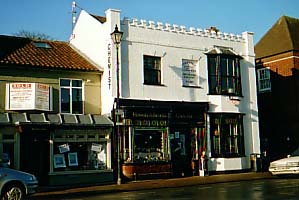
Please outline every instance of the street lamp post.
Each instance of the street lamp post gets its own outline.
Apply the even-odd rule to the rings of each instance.
[[[119,121],[120,115],[119,117],[120,109],[119,100],[120,96],[119,79],[119,48],[123,34],[123,32],[119,31],[117,25],[115,26],[115,30],[110,34],[114,44],[115,44],[116,48],[116,76],[117,88],[116,107],[116,117],[117,135],[117,162],[118,166],[117,173],[117,184],[120,185],[121,183],[121,176],[120,153],[120,119]]]

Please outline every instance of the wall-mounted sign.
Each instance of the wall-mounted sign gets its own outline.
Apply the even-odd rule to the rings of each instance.
[[[9,110],[39,110],[48,111],[52,110],[52,91],[50,86],[45,84],[37,83],[7,83],[6,86],[6,109]]]
[[[111,67],[112,65],[111,61],[112,59],[111,48],[111,44],[108,44],[108,87],[110,91],[111,87],[111,69],[112,71]]]
[[[198,60],[193,60],[183,59],[182,62],[182,74],[183,86],[199,87],[199,74],[198,70],[199,64]]]

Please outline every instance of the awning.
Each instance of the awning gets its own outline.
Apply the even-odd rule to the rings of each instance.
[[[107,116],[103,115],[98,115],[86,114],[82,115],[70,114],[56,114],[40,113],[36,114],[28,113],[0,113],[0,125],[5,125],[3,124],[10,125],[8,124],[15,125],[26,125],[24,124],[33,125],[57,125],[61,126],[65,125],[65,126],[69,125],[74,126],[82,126],[105,127],[112,127],[115,125],[114,124]]]

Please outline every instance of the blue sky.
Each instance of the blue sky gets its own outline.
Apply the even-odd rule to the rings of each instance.
[[[202,0],[107,0],[76,0],[77,5],[92,14],[103,16],[106,9],[112,8],[121,10],[121,18],[125,17],[149,20],[198,28],[208,28],[215,25],[220,31],[229,33],[240,34],[245,31],[253,31],[255,44],[279,18],[280,16],[285,15],[292,17],[299,18],[299,0]],[[71,10],[72,0],[0,0],[0,35],[14,35],[22,30],[49,35],[52,39],[67,41],[71,32],[72,23]]]

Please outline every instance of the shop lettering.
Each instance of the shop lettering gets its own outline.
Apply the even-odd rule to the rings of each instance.
[[[48,90],[49,86],[47,85],[42,84],[38,84],[38,88],[42,90]]]
[[[145,127],[143,126],[148,127],[158,127],[167,126],[167,121],[165,120],[132,120],[132,124],[129,125],[131,125]]]
[[[167,114],[163,113],[139,113],[133,112],[132,115],[133,118],[167,118],[168,116]]]
[[[189,114],[176,114],[175,117],[177,119],[192,119],[193,117],[193,115]]]
[[[222,123],[227,124],[235,124],[239,121],[235,118],[227,118],[223,120]],[[221,124],[221,120],[219,119],[215,119],[214,122],[216,124]]]
[[[110,90],[111,88],[111,64],[112,66],[111,61],[111,44],[108,44],[108,85]]]
[[[29,83],[14,83],[16,84],[11,84],[11,87],[14,89],[31,89],[31,84]]]

